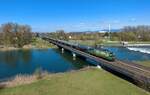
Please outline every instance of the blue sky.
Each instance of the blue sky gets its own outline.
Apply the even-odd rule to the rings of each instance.
[[[60,29],[64,29],[66,31],[77,31],[96,30],[107,29],[109,23],[113,29],[120,28],[124,26],[131,25],[150,25],[150,0],[0,0],[0,24],[8,22],[16,22],[22,24],[28,24],[32,26],[33,30],[33,31],[44,32],[52,32]]]

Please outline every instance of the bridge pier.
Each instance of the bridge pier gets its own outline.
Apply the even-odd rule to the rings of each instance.
[[[103,68],[99,65],[97,65],[98,70],[99,69],[101,69]]]
[[[76,55],[77,54],[73,53],[72,52],[73,60],[76,60]]]
[[[62,53],[64,53],[64,48],[60,49],[62,50]]]

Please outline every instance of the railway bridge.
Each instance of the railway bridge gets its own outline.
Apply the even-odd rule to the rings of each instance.
[[[70,46],[68,46],[62,41],[55,39],[51,38],[43,37],[43,39],[48,41],[53,44],[61,48],[63,53],[64,49],[65,50],[72,52],[74,58],[77,54],[77,56],[82,56],[82,57],[90,59],[97,62],[100,67],[104,68],[108,68],[108,69],[123,75],[133,80],[132,83],[134,80],[134,83],[143,88],[149,91],[150,91],[150,68],[140,65],[133,63],[123,62],[118,60],[112,61],[114,62],[108,61],[106,60],[92,55],[90,54],[77,49]]]

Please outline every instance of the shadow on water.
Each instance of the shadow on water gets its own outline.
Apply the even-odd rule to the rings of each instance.
[[[26,63],[28,63],[32,58],[32,51],[30,50],[25,50],[21,51],[21,56],[22,58],[21,59]]]
[[[62,56],[62,58],[63,58],[71,63],[72,63],[73,66],[77,69],[86,67],[90,65],[91,66],[90,62],[86,61],[86,59],[84,59],[84,60],[78,57],[74,58],[73,57],[71,52],[66,51],[65,50],[63,54],[60,49],[54,49],[55,52]]]
[[[32,55],[32,51],[30,50],[12,50],[14,51],[10,51],[0,52],[0,60],[2,63],[6,63],[8,65],[12,67],[16,67],[18,61],[24,61],[24,63],[28,63],[31,59]]]
[[[16,61],[17,63],[18,57],[19,57],[18,52],[12,51],[8,51],[4,52],[0,52],[0,59],[2,63],[7,63],[7,65],[9,65],[13,67],[17,66],[16,65]]]

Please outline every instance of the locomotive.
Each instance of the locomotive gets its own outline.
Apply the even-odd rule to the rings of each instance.
[[[87,50],[88,53],[95,56],[102,58],[109,61],[115,61],[115,55],[111,52],[105,49],[91,49]]]

